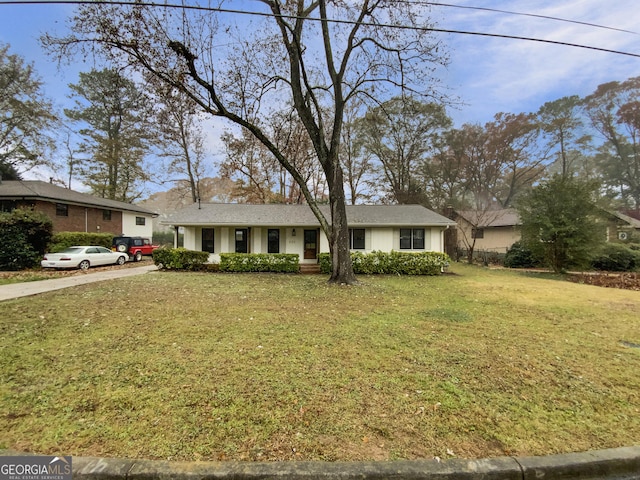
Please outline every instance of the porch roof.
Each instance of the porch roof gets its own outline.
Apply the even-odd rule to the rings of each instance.
[[[266,204],[237,204],[204,203],[191,205],[174,213],[161,223],[166,225],[181,226],[238,226],[319,227],[319,222],[308,205]],[[420,205],[348,205],[346,209],[349,226],[439,226],[443,227],[454,226],[455,222]],[[328,205],[323,205],[319,208],[328,220],[330,212]]]

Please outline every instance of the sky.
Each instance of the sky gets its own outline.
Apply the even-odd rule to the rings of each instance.
[[[466,123],[487,123],[499,112],[517,113],[537,111],[544,103],[571,95],[587,96],[599,85],[611,81],[622,81],[640,74],[640,58],[582,48],[511,39],[447,33],[435,33],[435,38],[442,41],[449,53],[450,62],[446,69],[441,69],[438,74],[449,95],[460,100],[461,106],[448,109],[456,127]],[[640,55],[640,9],[636,0],[451,0],[447,4],[470,8],[456,8],[442,4],[429,7],[437,28],[535,38],[619,51]],[[44,82],[45,93],[59,105],[69,104],[67,84],[78,82],[78,73],[95,67],[89,58],[61,68],[39,47],[38,38],[43,32],[64,33],[66,20],[74,11],[74,6],[53,4],[9,5],[0,3],[0,42],[11,45],[10,52],[21,56],[33,63],[38,74]],[[247,0],[232,2],[225,4],[230,8],[247,9],[252,3]],[[553,17],[571,21],[561,21],[542,17]],[[487,9],[515,12],[502,13]],[[219,144],[213,138],[211,144]]]

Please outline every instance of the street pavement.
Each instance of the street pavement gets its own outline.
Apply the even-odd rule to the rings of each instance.
[[[94,272],[89,272],[82,274],[66,277],[36,281],[16,283],[4,285],[0,285],[0,301],[23,297],[85,284],[109,280],[141,274],[157,270],[156,265],[144,265],[146,266],[128,268],[116,269]]]

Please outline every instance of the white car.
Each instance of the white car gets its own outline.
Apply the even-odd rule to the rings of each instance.
[[[114,252],[102,246],[73,246],[57,253],[46,253],[41,263],[42,268],[78,268],[85,270],[92,266],[108,265],[115,264],[122,265],[127,261],[128,257],[127,253],[118,252]]]

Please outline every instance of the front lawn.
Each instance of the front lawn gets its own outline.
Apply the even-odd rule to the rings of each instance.
[[[328,286],[322,275],[223,274],[160,272],[79,287],[0,303],[0,447],[39,453],[182,460],[373,460],[546,454],[633,445],[640,441],[640,300],[639,292],[595,287],[517,273],[454,265],[452,274],[435,277],[360,276],[361,285],[353,287]]]

